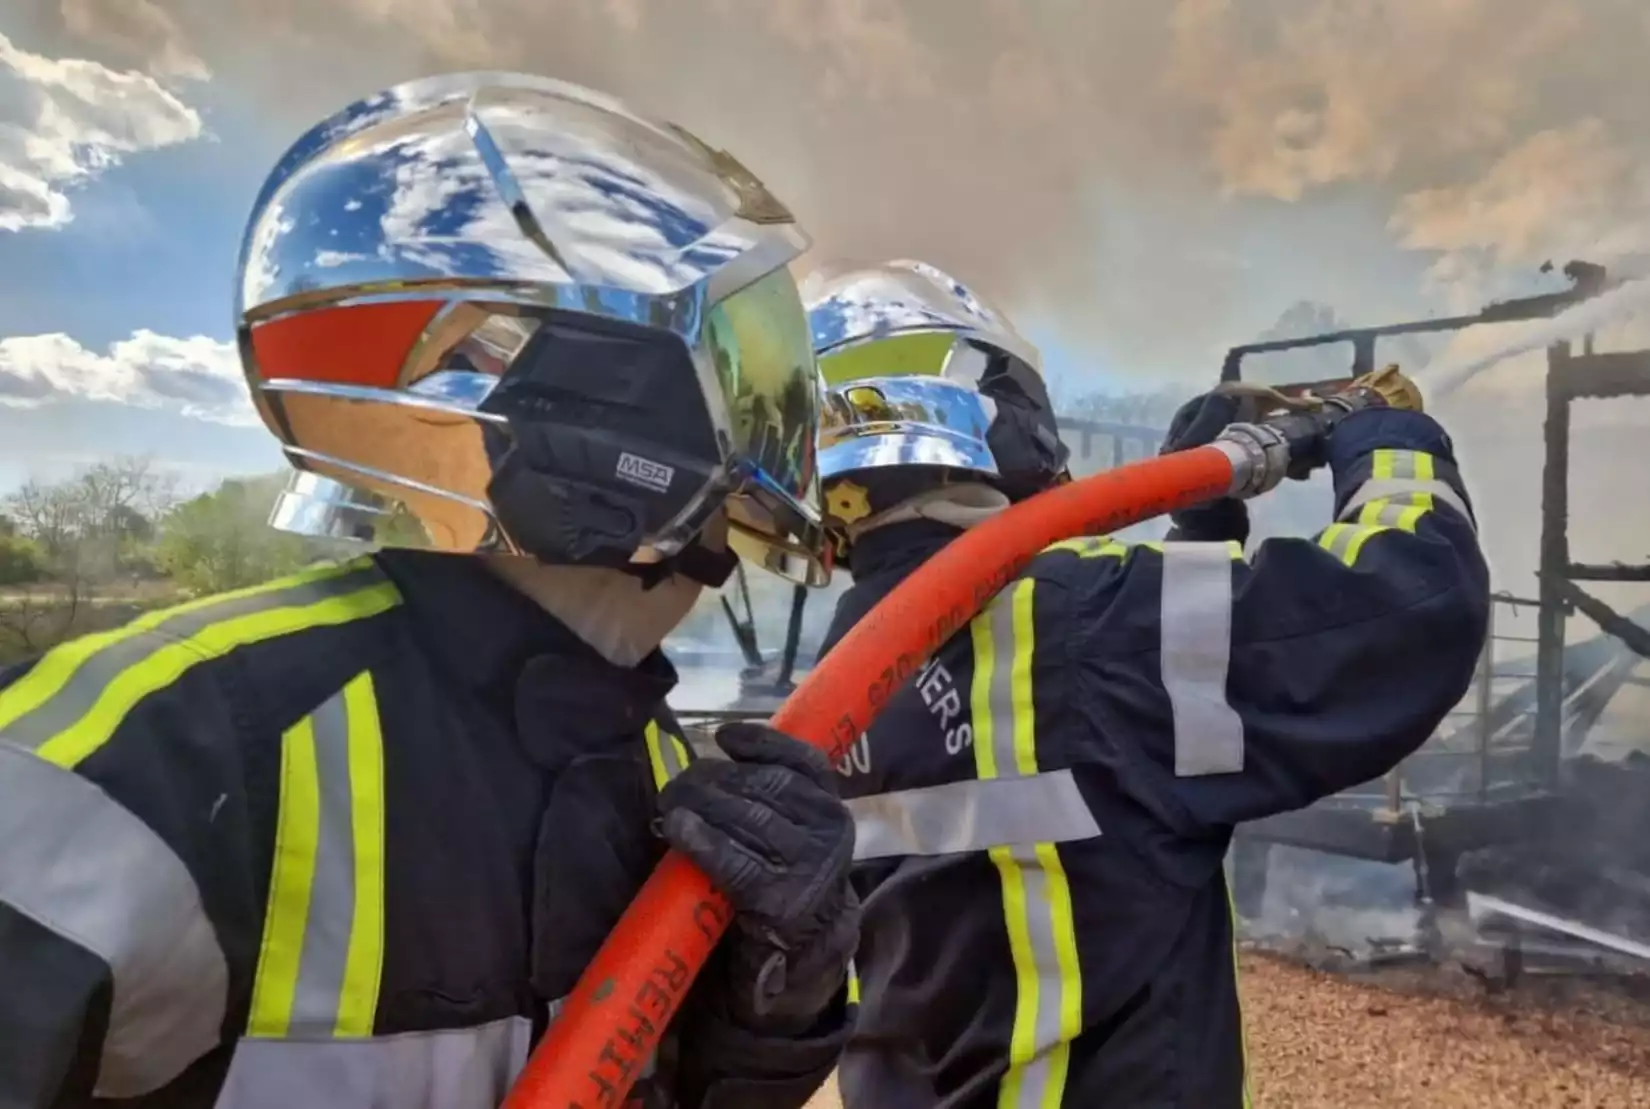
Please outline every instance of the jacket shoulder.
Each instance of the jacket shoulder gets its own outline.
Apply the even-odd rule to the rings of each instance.
[[[313,567],[292,576],[145,614],[121,627],[67,641],[29,663],[0,676],[0,739],[69,769],[103,748],[116,735],[149,718],[186,714],[195,721],[215,717],[222,724],[241,713],[237,694],[280,690],[332,678],[316,671],[337,670],[337,687],[347,680],[345,651],[319,651],[314,640],[331,630],[354,627],[398,606],[400,594],[369,559]],[[245,664],[255,653],[257,666]]]
[[[26,987],[37,995],[0,997],[0,1041],[22,1029],[47,1065],[86,1028],[107,1028],[101,1048],[78,1054],[70,1075],[38,1075],[38,1081],[118,1098],[153,1092],[214,1050],[224,1037],[243,1026],[254,966],[259,959],[286,745],[268,741],[310,714],[312,732],[326,725],[320,702],[356,692],[351,678],[371,662],[362,642],[322,644],[323,637],[370,624],[398,604],[398,594],[371,562],[315,567],[292,577],[150,613],[123,626],[68,642],[0,675],[0,831],[0,964],[28,962],[40,969]],[[281,690],[288,701],[309,700],[285,719],[270,709]],[[77,879],[64,883],[52,861],[73,857]],[[6,929],[7,914],[33,923],[30,930]],[[350,725],[356,719],[347,704],[339,715]],[[11,1092],[0,1078],[0,1103]]]

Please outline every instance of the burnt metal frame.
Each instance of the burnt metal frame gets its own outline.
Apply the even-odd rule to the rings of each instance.
[[[1562,761],[1563,683],[1566,615],[1579,611],[1642,657],[1650,658],[1650,633],[1577,585],[1583,581],[1650,582],[1650,565],[1591,565],[1571,562],[1569,550],[1569,448],[1574,401],[1650,395],[1650,351],[1595,354],[1591,335],[1583,340],[1583,353],[1577,355],[1568,341],[1549,346],[1546,385],[1545,453],[1542,486],[1542,526],[1539,553],[1540,606],[1538,611],[1536,755],[1545,777],[1557,785]]]
[[[1536,717],[1533,752],[1540,790],[1511,800],[1459,804],[1421,819],[1418,812],[1376,811],[1335,799],[1242,826],[1234,854],[1234,892],[1242,908],[1253,905],[1264,889],[1264,859],[1270,844],[1283,844],[1373,861],[1426,863],[1433,879],[1433,897],[1454,897],[1454,863],[1461,853],[1489,844],[1536,837],[1560,814],[1565,616],[1578,609],[1641,656],[1650,658],[1650,633],[1582,590],[1577,581],[1650,581],[1650,565],[1585,565],[1570,562],[1567,529],[1571,406],[1575,400],[1650,395],[1650,351],[1597,354],[1588,335],[1578,356],[1567,341],[1548,347],[1538,602]],[[1459,330],[1476,325],[1546,318],[1620,284],[1596,265],[1573,261],[1563,270],[1573,283],[1570,290],[1491,304],[1478,314],[1343,331],[1236,346],[1229,351],[1221,369],[1222,382],[1241,381],[1241,362],[1249,355],[1349,342],[1354,348],[1349,377],[1374,371],[1376,341],[1387,336]]]

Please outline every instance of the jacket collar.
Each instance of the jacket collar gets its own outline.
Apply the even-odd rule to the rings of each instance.
[[[544,609],[497,578],[474,557],[410,550],[393,550],[377,553],[374,560],[399,589],[416,638],[441,671],[484,700],[512,705],[520,737],[534,756],[535,738],[548,723],[583,747],[638,733],[677,683],[677,672],[657,649],[633,669],[612,664]]]
[[[868,532],[854,542],[851,553],[851,572],[856,583],[892,575],[901,580],[961,533],[962,528],[932,520],[919,520],[887,525]]]

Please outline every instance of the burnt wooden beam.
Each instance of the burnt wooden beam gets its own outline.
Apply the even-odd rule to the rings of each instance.
[[[1568,399],[1602,399],[1625,396],[1650,395],[1650,351],[1582,354],[1570,357],[1562,376],[1554,385]]]
[[[1588,564],[1574,563],[1568,567],[1565,576],[1574,581],[1650,582],[1650,564],[1642,565],[1632,565],[1617,562],[1608,564]]]
[[[1571,562],[1567,539],[1569,456],[1571,425],[1571,401],[1565,386],[1574,359],[1568,341],[1549,346],[1545,390],[1547,403],[1543,431],[1544,446],[1538,571],[1537,652],[1536,705],[1533,751],[1539,779],[1550,786],[1559,780],[1563,754],[1563,728],[1565,624],[1563,574]]]
[[[1650,659],[1650,631],[1616,612],[1608,604],[1589,594],[1572,582],[1560,578],[1553,584],[1574,606],[1577,610],[1595,622],[1602,630],[1618,639],[1640,656]]]

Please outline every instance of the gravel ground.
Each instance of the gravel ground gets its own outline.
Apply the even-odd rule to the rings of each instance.
[[[1436,970],[1383,972],[1378,980],[1332,975],[1263,955],[1242,956],[1242,987],[1248,1020],[1250,1058],[1258,1109],[1503,1109],[1650,1109],[1650,1020],[1644,1008],[1580,986],[1552,984],[1490,996],[1476,980]],[[809,1109],[840,1109],[833,1090],[817,1096]]]

